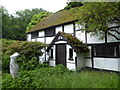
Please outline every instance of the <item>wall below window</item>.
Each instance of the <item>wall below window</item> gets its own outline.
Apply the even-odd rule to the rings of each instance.
[[[55,36],[51,37],[46,37],[46,44],[50,44],[55,37]]]
[[[27,41],[31,41],[31,34],[27,34]]]
[[[103,69],[116,71],[120,71],[120,68],[118,67],[119,63],[118,62],[120,58],[94,58],[94,68]]]
[[[45,38],[44,37],[42,38],[37,38],[37,41],[40,42],[45,43]]]

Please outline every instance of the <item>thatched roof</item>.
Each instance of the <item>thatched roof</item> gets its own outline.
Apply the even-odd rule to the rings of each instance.
[[[57,12],[49,16],[45,19],[41,21],[32,28],[27,32],[25,33],[28,33],[36,31],[45,29],[50,27],[55,26],[66,23],[71,22],[76,20],[75,16],[73,14],[70,10],[63,10],[58,12]]]
[[[47,50],[48,52],[49,50],[54,44],[57,40],[58,37],[61,36],[63,37],[66,42],[67,40],[67,43],[73,47],[75,51],[75,52],[82,53],[87,52],[89,50],[86,44],[85,44],[81,41],[72,35],[68,33],[60,32],[58,32],[58,33],[54,39],[48,47]]]

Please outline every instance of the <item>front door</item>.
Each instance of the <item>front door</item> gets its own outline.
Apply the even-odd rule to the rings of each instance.
[[[64,44],[59,44],[61,45],[56,45],[56,65],[59,64],[64,64],[62,65],[66,66],[66,45]]]

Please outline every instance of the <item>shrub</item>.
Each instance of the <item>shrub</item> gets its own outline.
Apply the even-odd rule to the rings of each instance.
[[[118,88],[119,81],[118,79],[120,76],[116,75],[118,74],[112,73],[102,72],[88,71],[76,72],[70,71],[63,66],[61,64],[59,67],[59,65],[55,67],[43,68],[38,69],[34,70],[26,71],[22,71],[20,72],[20,76],[18,78],[14,79],[11,78],[10,74],[5,74],[4,72],[3,77],[2,84],[2,88],[27,88],[31,89],[42,88]]]
[[[39,56],[41,56],[43,52],[41,52],[41,49],[45,48],[46,46],[47,45],[40,42],[36,42],[20,41],[13,41],[12,39],[11,43],[9,39],[7,43],[7,40],[4,40],[3,45],[3,49],[4,49],[2,57],[2,63],[3,61],[2,66],[2,70],[6,72],[8,72],[9,68],[10,58],[9,58],[11,54],[16,53],[14,52],[18,52],[20,54],[18,58],[18,62],[20,69],[21,69],[25,70],[24,69],[28,70],[35,69],[38,65],[39,67]]]
[[[2,54],[2,70],[8,73],[9,73],[9,69],[10,59],[9,57],[11,56],[4,54]]]
[[[5,53],[7,51],[7,47],[12,44],[16,42],[16,40],[10,40],[4,39],[0,39],[0,42],[2,42],[2,47],[0,47],[2,51],[2,53]]]

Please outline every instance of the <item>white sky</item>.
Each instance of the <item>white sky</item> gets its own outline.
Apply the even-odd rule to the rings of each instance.
[[[59,10],[64,8],[66,6],[66,2],[69,0],[0,0],[0,5],[4,6],[7,10],[8,10],[9,14],[14,14],[15,12],[15,11],[27,9],[37,8],[41,8],[48,11],[53,12],[55,12]]]

